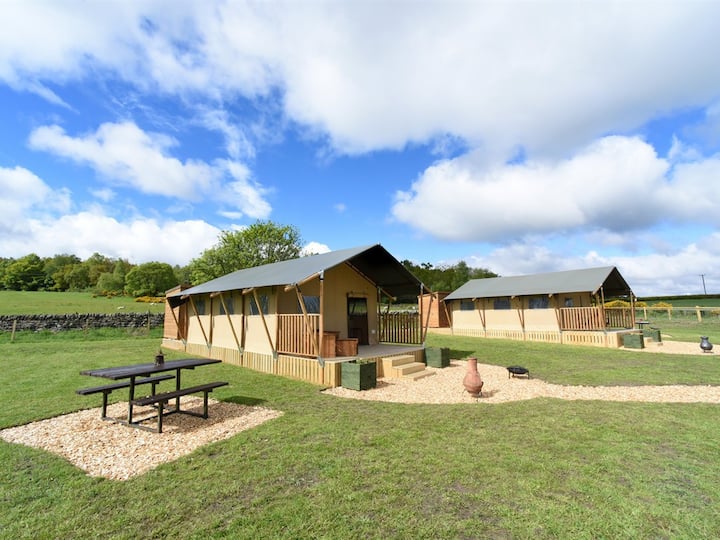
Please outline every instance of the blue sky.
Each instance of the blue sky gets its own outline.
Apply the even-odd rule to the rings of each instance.
[[[85,258],[96,252],[137,263],[155,260],[183,265],[216,243],[219,231],[242,228],[260,219],[296,226],[310,250],[321,251],[381,243],[397,258],[440,265],[463,261],[509,275],[609,265],[617,266],[638,295],[703,293],[702,274],[708,294],[720,292],[720,74],[715,56],[720,47],[720,4],[716,2],[457,2],[335,2],[103,1],[91,2],[6,0],[0,10],[0,257],[73,253]]]

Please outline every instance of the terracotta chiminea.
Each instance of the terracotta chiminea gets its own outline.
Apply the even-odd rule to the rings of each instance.
[[[477,358],[471,357],[467,359],[467,371],[463,381],[464,388],[472,397],[476,398],[481,397],[481,390],[484,383],[483,382],[477,370]]]

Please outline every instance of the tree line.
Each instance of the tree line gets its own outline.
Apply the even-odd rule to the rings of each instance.
[[[0,289],[24,291],[90,291],[100,295],[161,296],[168,290],[180,284],[196,285],[238,270],[301,257],[302,239],[298,230],[293,226],[277,224],[271,221],[259,221],[240,231],[224,231],[219,235],[217,244],[203,251],[185,267],[156,261],[135,265],[122,258],[115,259],[96,253],[85,260],[70,254],[58,254],[51,257],[40,257],[35,252],[16,259],[0,257]],[[405,259],[402,264],[432,291],[452,291],[470,279],[497,276],[486,269],[469,268],[463,260],[455,265],[436,267],[429,263],[415,264]]]

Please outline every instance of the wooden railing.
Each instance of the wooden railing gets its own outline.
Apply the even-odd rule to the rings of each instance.
[[[300,314],[277,315],[278,327],[278,352],[289,354],[297,354],[305,356],[317,356],[313,341],[313,337],[318,335],[320,316],[316,314],[309,314],[306,320],[304,315]]]
[[[605,308],[605,313],[607,328],[615,328],[626,329],[633,328],[633,323],[634,325],[632,310],[629,308]]]
[[[601,330],[605,329],[605,319],[602,314],[602,308],[598,307],[572,307],[568,308],[560,308],[560,330]]]
[[[380,316],[380,341],[388,343],[414,344],[418,344],[422,343],[422,329],[419,313],[413,313],[395,312],[393,313],[382,313]]]
[[[633,324],[632,313],[630,309],[624,308],[604,308],[597,306],[593,307],[584,307],[560,308],[560,330],[591,331],[603,330],[613,328],[632,328]]]

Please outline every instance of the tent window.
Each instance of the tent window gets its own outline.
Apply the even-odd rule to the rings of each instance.
[[[573,307],[574,304],[573,299],[572,297],[566,297],[564,300],[564,306],[567,307]]]
[[[473,311],[475,308],[474,302],[471,300],[461,300],[460,303],[460,311]]]
[[[320,296],[307,296],[303,295],[303,299],[306,309],[307,313],[312,314],[320,314]],[[302,307],[298,304],[298,312],[302,314]]]
[[[231,314],[230,315],[234,314],[234,309],[232,296],[224,299],[225,301],[225,305],[227,308],[227,314]],[[226,313],[225,308],[221,300],[219,310],[220,311],[220,315],[225,315]]]
[[[497,310],[509,310],[511,307],[509,298],[505,297],[506,298],[498,298],[494,299],[493,304],[494,309]]]
[[[205,300],[203,299],[199,299],[195,301],[195,305],[197,312],[198,315],[205,315],[206,312],[205,307]]]
[[[529,300],[529,309],[547,309],[549,305],[549,300],[547,296],[542,296],[538,297],[531,297]]]
[[[267,295],[261,294],[263,295],[259,295],[259,300],[262,308],[262,312],[265,316],[269,313],[268,306],[268,299]],[[253,296],[250,296],[250,315],[259,315],[260,312]]]

